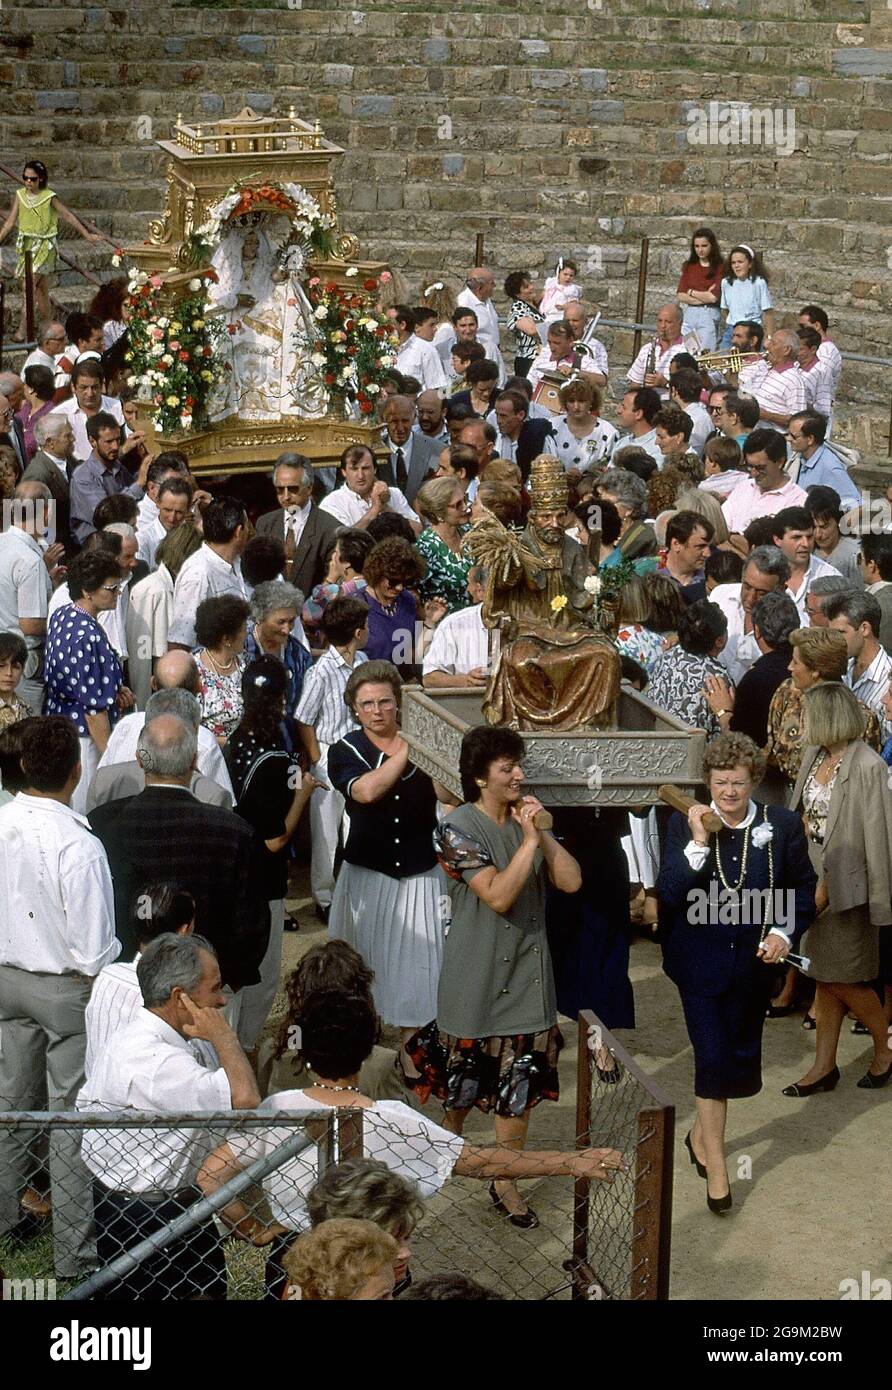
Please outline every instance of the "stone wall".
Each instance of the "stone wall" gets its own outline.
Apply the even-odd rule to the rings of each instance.
[[[162,160],[152,141],[166,137],[177,111],[200,122],[249,105],[262,112],[294,106],[346,149],[339,176],[342,224],[359,235],[368,254],[385,258],[405,273],[413,293],[437,273],[458,271],[472,259],[475,233],[485,233],[486,259],[500,274],[521,264],[545,272],[560,251],[580,259],[585,290],[609,318],[633,318],[640,239],[652,241],[646,314],[673,291],[690,231],[704,220],[726,245],[742,239],[764,251],[782,320],[810,298],[826,305],[842,349],[892,357],[889,329],[892,297],[892,8],[880,0],[562,0],[450,0],[449,5],[371,0],[355,10],[323,0],[289,0],[238,9],[134,0],[130,7],[3,5],[0,39],[0,99],[6,164],[36,152],[47,160],[60,195],[120,240],[137,237],[162,203]],[[848,365],[843,383],[861,404],[844,410],[843,430],[875,459],[886,455],[892,368]],[[746,103],[758,114],[758,143],[727,144],[726,103]],[[102,252],[82,244],[71,247],[81,263],[108,270]],[[630,334],[618,333],[611,345],[616,366],[629,359]],[[698,117],[708,118],[703,143],[696,143]]]

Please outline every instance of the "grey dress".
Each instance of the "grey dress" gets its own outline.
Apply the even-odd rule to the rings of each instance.
[[[499,915],[479,898],[468,885],[480,869],[464,870],[461,882],[450,882],[452,918],[446,939],[438,995],[437,1023],[441,1032],[460,1038],[483,1038],[542,1033],[556,1023],[556,996],[545,922],[545,864],[541,851],[536,852],[531,876],[507,914]],[[501,826],[470,802],[448,813],[446,821],[484,846],[498,872],[505,870],[522,843],[523,832],[513,819]]]

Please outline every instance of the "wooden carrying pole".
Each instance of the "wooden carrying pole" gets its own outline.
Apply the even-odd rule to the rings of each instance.
[[[658,787],[658,795],[661,801],[686,816],[692,806],[696,804],[694,799],[681,792],[678,788],[670,784],[664,784]],[[711,834],[716,833],[721,829],[722,821],[716,813],[710,811],[703,818],[704,829]]]
[[[641,246],[637,292],[635,316],[635,321],[639,324],[643,323],[647,277],[649,249],[649,239],[646,237],[642,239]],[[641,328],[636,328],[634,335],[633,352],[633,360],[640,350],[642,333]]]
[[[475,244],[474,266],[478,267],[483,265],[484,245],[484,233],[476,233]]]

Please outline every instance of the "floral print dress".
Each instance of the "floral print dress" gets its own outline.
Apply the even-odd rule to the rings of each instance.
[[[470,606],[471,601],[467,591],[467,577],[473,563],[472,559],[464,550],[459,554],[455,553],[432,528],[427,528],[417,539],[416,548],[428,565],[428,573],[418,586],[418,591],[422,601],[438,596],[447,603],[450,614]]]
[[[246,663],[245,658],[239,655],[231,672],[221,673],[215,671],[211,662],[198,648],[194,653],[198,668],[200,685],[201,723],[219,739],[228,739],[241,721],[243,710],[241,682]]]

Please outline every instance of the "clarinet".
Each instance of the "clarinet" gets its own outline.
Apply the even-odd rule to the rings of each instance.
[[[655,336],[651,344],[646,362],[645,375],[653,374],[656,369],[657,352],[658,338]]]

